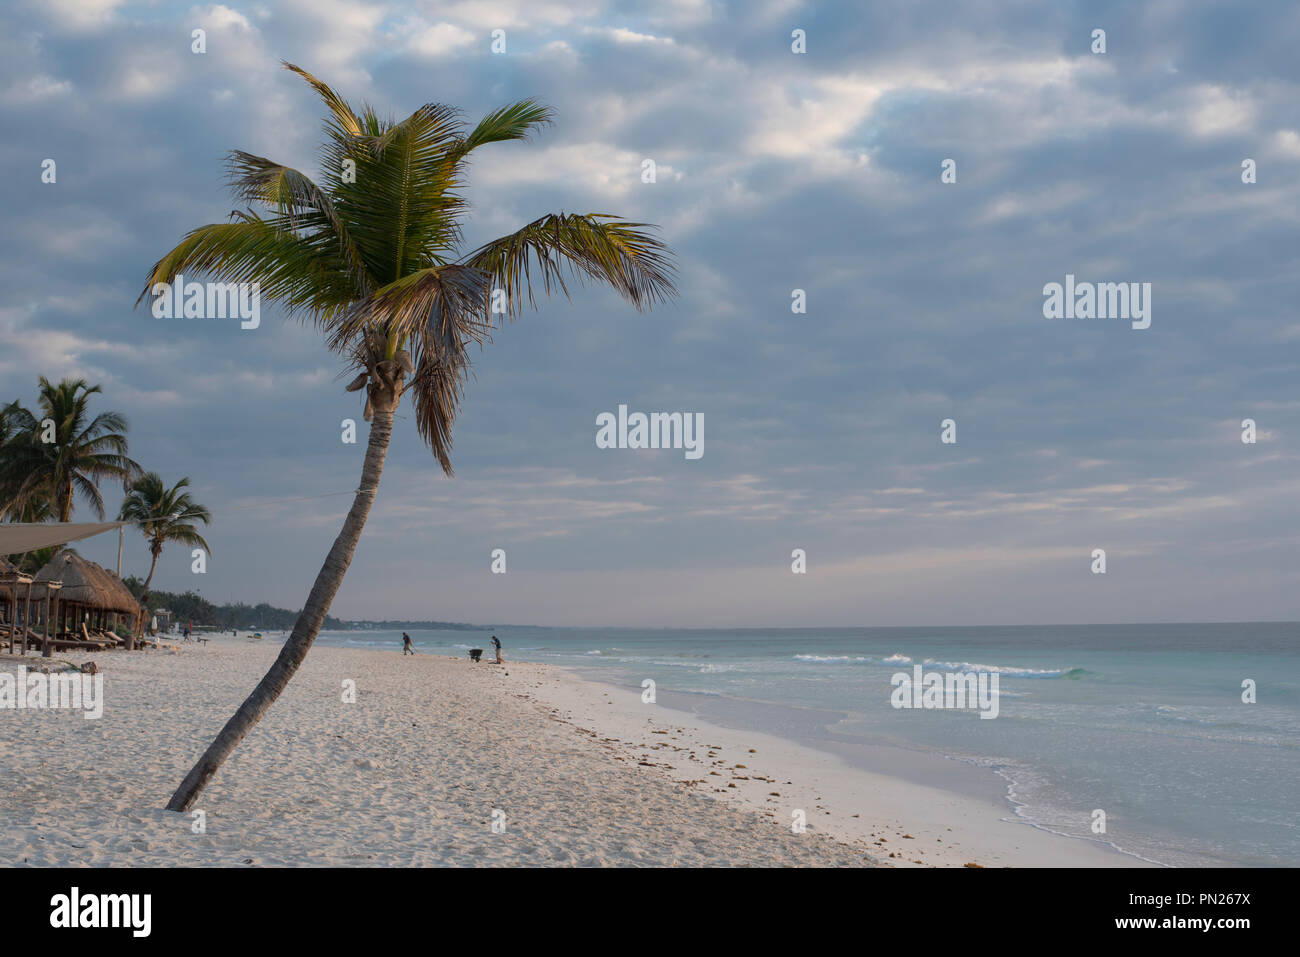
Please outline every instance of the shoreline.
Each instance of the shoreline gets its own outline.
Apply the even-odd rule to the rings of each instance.
[[[0,763],[25,770],[0,809],[0,864],[38,866],[522,865],[527,866],[1143,866],[1144,862],[1090,842],[1055,835],[1017,821],[997,802],[854,767],[840,757],[777,736],[726,727],[664,704],[643,705],[639,691],[604,684],[564,666],[508,660],[503,667],[450,656],[316,645],[285,692],[200,796],[206,831],[194,834],[190,816],[161,810],[173,788],[268,667],[283,640],[241,636],[213,636],[206,645],[170,643],[160,650],[59,656],[76,664],[96,659],[106,682],[105,714],[97,721],[58,711],[1,712]],[[802,812],[807,830],[792,833],[796,812]],[[357,690],[351,703],[342,700],[347,681]],[[504,815],[505,832],[491,830],[497,813]]]
[[[751,810],[787,826],[794,810],[804,810],[809,830],[837,840],[874,847],[882,863],[900,867],[932,866],[953,867],[1163,867],[1107,844],[1059,834],[1017,816],[1004,779],[988,768],[988,778],[997,781],[997,798],[978,796],[856,766],[831,751],[774,734],[728,726],[668,704],[642,704],[640,693],[584,674],[571,667],[547,664],[558,676],[546,701],[580,726],[585,725],[623,746],[625,756],[648,756],[671,748],[678,778],[690,767],[692,776],[712,779],[703,786],[713,798]],[[892,760],[914,762],[913,770],[940,779],[981,771],[973,766],[952,767],[952,758],[884,745],[848,745],[878,755],[893,751]]]

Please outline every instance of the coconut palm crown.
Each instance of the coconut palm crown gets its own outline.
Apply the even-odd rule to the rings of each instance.
[[[231,222],[197,227],[156,264],[140,297],[186,273],[207,273],[226,282],[258,282],[261,299],[278,303],[288,315],[310,318],[324,334],[330,347],[349,357],[360,372],[348,389],[367,389],[367,415],[410,391],[419,431],[447,474],[451,474],[451,432],[469,365],[468,346],[486,341],[493,329],[494,301],[504,318],[514,319],[524,305],[535,306],[535,279],[545,293],[567,293],[570,279],[593,280],[611,286],[639,310],[675,295],[670,252],[645,225],[602,213],[547,215],[469,252],[462,251],[462,220],[468,208],[459,194],[471,153],[487,144],[524,139],[552,121],[552,110],[532,99],[522,100],[488,114],[470,130],[454,107],[428,103],[400,122],[385,122],[368,106],[357,112],[328,86],[298,66],[284,65],[312,86],[328,108],[319,185],[298,170],[239,150],[228,154],[229,181],[237,200],[263,209],[233,212]]]
[[[207,508],[194,501],[187,489],[190,484],[188,477],[183,477],[170,489],[166,487],[160,475],[155,472],[148,472],[136,479],[130,487],[121,507],[118,518],[137,525],[148,543],[152,561],[140,598],[142,604],[147,602],[152,579],[165,544],[169,541],[203,548],[209,555],[212,551],[198,530],[197,523],[210,524],[212,515]]]
[[[92,416],[89,404],[91,396],[102,391],[99,385],[90,386],[84,379],[66,378],[55,385],[43,376],[39,378],[39,394],[36,412],[14,403],[4,407],[0,431],[8,433],[0,455],[0,512],[18,521],[43,521],[48,514],[47,502],[57,522],[70,522],[78,496],[85,501],[102,521],[105,511],[99,484],[105,477],[122,481],[124,488],[142,469],[128,456],[127,421],[119,412],[105,411]]]

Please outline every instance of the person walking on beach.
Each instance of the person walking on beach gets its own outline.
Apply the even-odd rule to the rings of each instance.
[[[410,635],[404,632],[402,633],[403,645],[403,655],[409,654],[414,655],[415,653],[412,648]]]
[[[501,654],[501,644],[496,636],[492,636],[491,640],[496,652],[496,658],[495,663],[502,664],[503,662]]]

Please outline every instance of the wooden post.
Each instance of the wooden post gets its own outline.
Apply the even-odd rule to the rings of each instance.
[[[28,635],[31,624],[31,597],[32,583],[30,580],[27,585],[23,630],[23,655],[27,653],[29,645],[29,639]]]
[[[51,605],[55,600],[53,597],[53,590],[47,586],[45,607],[44,612],[44,639],[42,647],[42,657],[46,658],[51,657],[52,651],[50,641],[50,621]]]

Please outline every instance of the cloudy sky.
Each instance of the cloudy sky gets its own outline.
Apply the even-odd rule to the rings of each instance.
[[[149,267],[192,226],[224,220],[235,205],[222,188],[224,151],[239,148],[314,172],[322,107],[280,58],[312,70],[350,99],[402,117],[429,100],[454,104],[471,117],[532,94],[556,108],[558,122],[533,142],[496,145],[475,154],[466,242],[475,245],[553,210],[611,212],[658,225],[679,258],[679,300],[641,315],[606,290],[582,289],[520,318],[479,354],[455,435],[455,479],[444,478],[407,417],[400,419],[376,506],[333,613],[346,618],[401,617],[565,625],[771,626],[1300,619],[1299,322],[1295,309],[1300,169],[1300,6],[1284,2],[886,2],[506,0],[417,3],[315,0],[208,5],[110,0],[18,0],[0,12],[0,157],[5,228],[0,236],[0,400],[34,401],[36,377],[83,376],[104,386],[99,405],[128,415],[132,456],[170,482],[186,474],[215,516],[207,574],[192,575],[184,549],[165,551],[157,586],[298,608],[343,518],[365,446],[341,443],[339,422],[362,411],[317,334],[269,311],[256,331],[231,322],[160,320],[133,306]],[[595,417],[618,407],[703,414],[705,452],[597,449]],[[1152,283],[1152,326],[1136,331],[1124,320],[1043,318],[1044,284],[1083,280]],[[148,570],[143,539],[129,532],[124,571]],[[111,567],[115,535],[78,546]],[[492,549],[506,549],[508,574],[490,574]],[[791,573],[794,548],[807,551],[807,574]],[[1243,418],[1257,421],[1257,443],[1241,442]],[[1090,572],[1095,548],[1106,549],[1107,574]],[[945,418],[957,422],[957,443],[939,441]],[[45,158],[57,161],[57,183],[40,182]],[[807,313],[791,312],[793,289],[806,290]],[[207,53],[190,52],[195,28],[206,30]],[[1255,160],[1257,183],[1242,183],[1242,160]],[[656,161],[657,182],[642,183],[642,160]],[[806,31],[806,54],[791,52],[793,30]],[[943,160],[956,161],[956,183],[941,183]],[[505,30],[506,53],[492,53],[492,30]],[[1106,30],[1106,53],[1091,52],[1096,28]]]

